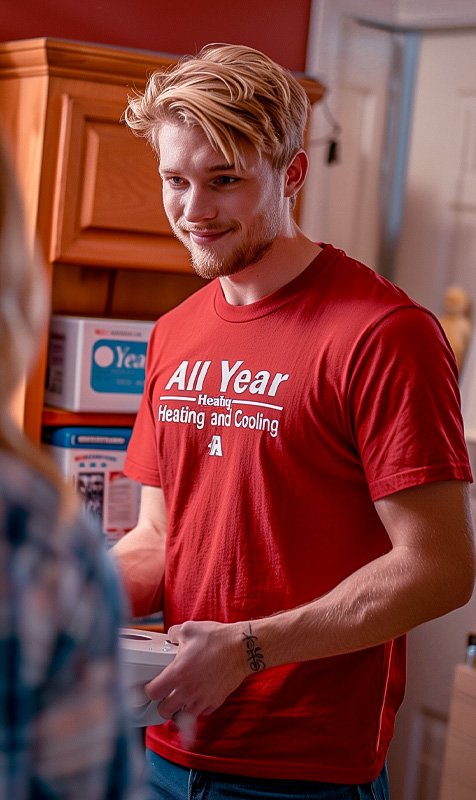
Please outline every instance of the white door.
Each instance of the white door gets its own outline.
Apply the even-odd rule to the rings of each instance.
[[[476,34],[475,30],[466,32],[426,33],[422,36],[409,155],[403,220],[395,273],[395,281],[419,301],[439,314],[446,286],[455,283],[462,285],[468,292],[476,310]],[[409,637],[408,679],[406,699],[398,719],[396,734],[391,750],[390,765],[394,800],[437,800],[443,755],[449,701],[455,666],[464,660],[467,631],[476,630],[476,595],[470,604],[462,609],[413,631]],[[470,444],[474,470],[476,475],[476,445]],[[476,493],[474,493],[473,514],[476,520]]]
[[[420,302],[439,314],[446,287],[451,283],[461,283],[472,297],[476,320],[476,31],[422,32],[416,70],[406,176],[404,187],[401,235],[395,257],[393,279]],[[392,79],[394,45],[389,31],[362,27],[346,15],[357,4],[340,0],[336,3],[317,3],[315,38],[308,69],[329,84],[328,106],[342,128],[340,162],[330,167],[325,164],[325,138],[333,133],[321,103],[315,109],[313,123],[312,167],[305,194],[304,226],[310,235],[329,241],[376,268],[380,248],[379,235],[382,159],[386,140],[387,102]],[[395,737],[388,757],[393,800],[437,800],[444,749],[448,707],[455,665],[464,660],[467,631],[476,629],[476,596],[467,607],[423,626],[409,634],[408,682],[405,701],[398,717]],[[473,469],[476,475],[476,443]]]
[[[395,278],[403,287],[436,312],[440,312],[444,288],[451,283],[460,283],[466,288],[476,306],[476,36],[475,30],[457,33],[424,33],[421,43],[406,186],[406,197]]]
[[[306,232],[315,239],[332,243],[373,267],[376,263],[379,243],[379,190],[381,155],[384,137],[388,86],[392,55],[391,36],[385,32],[361,25],[348,14],[346,0],[340,0],[335,4],[322,4],[322,18],[317,19],[319,36],[314,42],[315,59],[310,59],[308,70],[319,77],[328,88],[324,101],[316,105],[313,112],[311,144],[309,148],[311,167],[304,189],[302,225]],[[333,121],[339,124],[337,163],[327,164],[328,141],[335,136]]]

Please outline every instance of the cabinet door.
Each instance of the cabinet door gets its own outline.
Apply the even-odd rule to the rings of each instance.
[[[63,94],[60,139],[56,179],[50,257],[52,262],[184,272],[191,271],[185,249],[172,235],[163,208],[161,196],[161,183],[154,154],[141,138],[136,138],[120,119],[126,105],[116,100],[85,98]]]

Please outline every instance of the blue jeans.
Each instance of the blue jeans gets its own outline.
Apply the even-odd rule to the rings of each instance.
[[[387,773],[385,766],[379,777],[371,783],[356,785],[349,785],[318,782],[271,779],[259,779],[195,770],[176,765],[164,759],[148,749],[146,754],[153,791],[152,797],[156,800],[335,800],[389,800]]]

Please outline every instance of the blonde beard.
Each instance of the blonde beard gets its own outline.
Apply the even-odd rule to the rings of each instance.
[[[203,279],[210,280],[220,277],[224,277],[239,273],[249,266],[258,262],[271,248],[279,232],[279,223],[277,214],[271,213],[264,220],[261,218],[255,221],[245,241],[229,254],[225,256],[219,256],[216,250],[212,247],[198,247],[191,243],[187,234],[174,224],[173,228],[174,234],[186,247],[189,251],[192,266],[197,275]]]
[[[228,276],[239,273],[245,269],[250,265],[258,262],[272,246],[274,239],[251,246],[244,246],[238,249],[227,258],[219,258],[216,253],[211,250],[195,253],[190,250],[190,257],[192,266],[197,275],[202,278],[207,280],[211,280],[215,278]]]

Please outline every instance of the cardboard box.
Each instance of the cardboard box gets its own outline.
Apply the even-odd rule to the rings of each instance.
[[[125,456],[132,428],[64,427],[62,428],[45,428],[43,434],[44,446],[59,466],[65,478],[77,488],[86,509],[100,523],[108,548],[136,524],[138,517],[140,494],[140,484],[126,477],[123,472]]]
[[[74,411],[133,413],[137,411],[144,388],[146,347],[154,322],[77,317],[60,315],[53,315],[50,322],[45,403]]]

